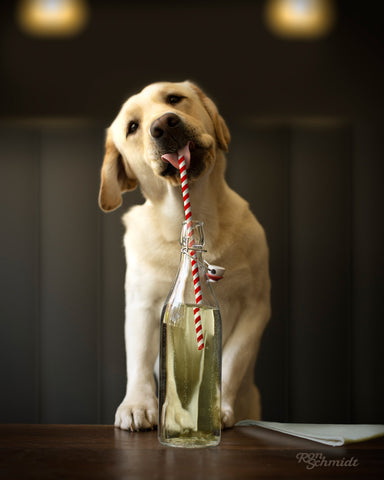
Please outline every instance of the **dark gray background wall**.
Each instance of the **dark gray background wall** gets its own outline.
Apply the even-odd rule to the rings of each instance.
[[[21,35],[14,22],[12,4],[0,6],[0,176],[1,180],[0,293],[0,422],[112,423],[115,409],[124,394],[123,295],[124,266],[121,215],[129,206],[142,201],[139,191],[125,195],[123,209],[105,216],[97,208],[98,181],[103,152],[104,131],[127,95],[155,80],[193,78],[214,98],[232,130],[232,140],[228,160],[228,182],[249,201],[252,209],[266,229],[271,252],[272,301],[273,315],[265,334],[255,375],[263,395],[264,419],[280,421],[383,423],[382,287],[383,283],[382,225],[383,131],[381,116],[383,104],[382,24],[372,5],[338,1],[338,25],[329,37],[315,41],[284,41],[268,33],[261,19],[263,1],[176,3],[94,1],[90,25],[79,37],[69,40],[40,40]],[[175,33],[182,21],[187,33],[180,41]]]

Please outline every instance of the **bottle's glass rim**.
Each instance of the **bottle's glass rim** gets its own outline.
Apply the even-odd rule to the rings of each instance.
[[[203,249],[205,242],[204,237],[203,222],[195,220],[182,221],[182,226],[180,234],[180,243],[184,248],[191,249]],[[188,226],[190,226],[190,232],[188,235]]]

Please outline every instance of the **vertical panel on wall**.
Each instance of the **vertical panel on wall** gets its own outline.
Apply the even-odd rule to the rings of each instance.
[[[289,130],[280,124],[272,123],[255,122],[255,124],[232,130],[232,142],[230,146],[227,177],[230,185],[250,203],[251,209],[265,229],[270,251],[270,271],[272,286],[272,317],[263,337],[255,374],[255,380],[261,392],[263,409],[262,415],[264,419],[279,421],[287,421],[288,410],[287,379],[289,360],[287,336],[289,325],[288,271],[289,199],[289,181],[288,177],[289,167]]]
[[[38,264],[39,250],[38,245],[39,169],[40,138],[37,131],[31,128],[19,126],[0,126],[0,178],[1,182],[0,195],[1,214],[0,231],[1,238],[0,261],[0,373],[1,383],[0,406],[0,422],[39,422],[38,396],[38,320],[39,316],[38,291],[39,268]]]
[[[355,168],[354,185],[355,197],[354,246],[355,267],[354,284],[354,347],[353,354],[354,382],[353,386],[354,408],[354,423],[384,423],[383,405],[384,401],[384,358],[382,342],[384,337],[384,304],[383,300],[384,270],[384,257],[383,252],[384,236],[383,211],[384,145],[384,127],[367,122],[357,124],[355,148]]]
[[[99,356],[98,277],[99,270],[98,259],[99,250],[97,197],[98,177],[98,164],[100,153],[100,139],[104,136],[100,129],[76,124],[72,126],[46,127],[43,132],[41,167],[41,385],[42,421],[49,423],[94,423],[98,422],[99,399],[98,390],[99,386],[98,369]]]
[[[113,424],[116,409],[123,399],[125,394],[126,380],[124,333],[125,304],[124,300],[125,260],[123,242],[124,227],[121,218],[131,205],[144,202],[140,193],[137,189],[135,192],[129,192],[124,195],[123,205],[116,211],[109,213],[101,213],[101,283],[101,342],[102,347],[101,354],[101,390],[102,394],[101,411],[101,423]]]
[[[351,128],[341,125],[299,125],[293,128],[291,170],[291,323],[291,421],[343,423],[350,420],[350,394],[351,292],[352,265],[351,260],[351,207],[352,145]]]
[[[38,371],[38,329],[39,319],[38,288],[39,268],[38,264],[39,250],[38,244],[39,236],[38,210],[39,206],[39,166],[40,138],[38,132],[31,128],[18,126],[0,126],[0,177],[1,181],[0,196],[1,213],[0,286],[0,373],[1,383],[0,406],[0,422],[37,422],[39,418],[38,397],[39,378]]]

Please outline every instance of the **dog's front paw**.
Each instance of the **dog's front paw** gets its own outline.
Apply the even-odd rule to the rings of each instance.
[[[118,408],[115,417],[115,426],[125,430],[136,431],[156,428],[158,421],[158,404],[155,396],[148,398],[134,398],[127,396]]]
[[[229,428],[233,426],[235,422],[234,412],[233,408],[228,405],[223,404],[221,410],[221,418],[222,428]]]
[[[163,407],[163,413],[164,417],[163,423],[166,430],[173,433],[180,432],[187,430],[192,430],[196,429],[196,423],[189,412],[183,408],[179,402],[171,402],[169,405],[167,401]]]

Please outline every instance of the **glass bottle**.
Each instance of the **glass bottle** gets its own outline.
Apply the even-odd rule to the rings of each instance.
[[[178,447],[201,447],[218,445],[221,437],[221,367],[222,329],[219,307],[207,275],[207,270],[203,258],[204,236],[202,223],[195,221],[183,222],[180,239],[181,247],[181,257],[177,275],[162,311],[160,334],[159,422],[158,433],[160,444]],[[204,347],[199,351],[195,325],[194,310],[197,306],[192,273],[191,260],[193,256],[197,262],[201,289],[201,299],[198,305],[202,328]]]

